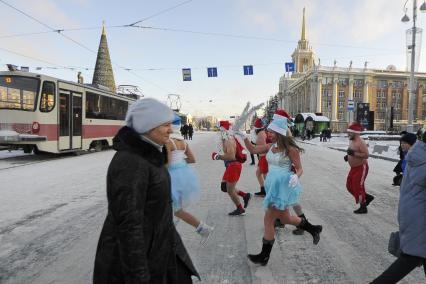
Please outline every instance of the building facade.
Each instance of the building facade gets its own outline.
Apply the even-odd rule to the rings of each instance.
[[[373,126],[375,130],[387,130],[392,129],[398,131],[406,129],[408,116],[409,72],[397,71],[395,67],[391,65],[384,70],[367,68],[367,64],[362,68],[352,68],[352,63],[347,67],[338,67],[335,61],[334,66],[321,66],[319,59],[316,64],[315,55],[306,39],[305,26],[305,16],[303,11],[302,37],[292,55],[292,59],[295,66],[295,72],[290,76],[281,76],[279,84],[279,91],[277,95],[278,106],[286,109],[294,116],[300,113],[319,113],[331,119],[331,127],[334,132],[346,131],[349,122],[355,120],[355,113],[348,110],[348,103],[353,101],[355,106],[360,103],[369,103],[370,119],[374,118]],[[413,124],[415,130],[426,125],[426,73],[415,73],[416,87],[414,102],[414,115]]]

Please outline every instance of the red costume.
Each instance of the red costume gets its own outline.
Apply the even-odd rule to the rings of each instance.
[[[366,196],[365,185],[364,187],[365,180],[368,174],[369,167],[367,163],[363,164],[359,166],[351,168],[347,177],[347,181],[346,185],[347,189],[354,197],[357,203],[359,202],[360,196],[362,197],[361,201],[363,204],[366,200]]]

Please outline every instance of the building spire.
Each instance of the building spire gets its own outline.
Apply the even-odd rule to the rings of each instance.
[[[302,27],[301,37],[301,41],[302,41],[306,40],[305,33],[305,8],[304,6],[303,11]]]
[[[117,91],[116,90],[114,76],[108,47],[105,28],[105,22],[103,22],[102,32],[98,50],[95,68],[93,76],[92,84],[96,84],[104,86],[108,88],[113,92]]]

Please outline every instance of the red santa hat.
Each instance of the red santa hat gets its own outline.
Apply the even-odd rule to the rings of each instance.
[[[273,117],[273,119],[278,118],[286,118],[290,120],[291,120],[291,116],[284,110],[282,109],[277,109],[274,114]]]
[[[347,132],[355,133],[360,134],[362,132],[363,128],[361,124],[357,122],[354,122],[350,124],[347,130]]]
[[[261,118],[257,118],[254,123],[254,128],[257,129],[262,129],[264,127],[262,121],[262,119]]]
[[[224,129],[229,130],[230,126],[230,122],[226,120],[221,120],[223,121],[219,121],[219,127],[223,127]]]
[[[290,115],[283,109],[277,109],[274,114],[273,117],[273,119],[280,118],[287,118],[287,119],[289,126],[293,126],[294,124]]]

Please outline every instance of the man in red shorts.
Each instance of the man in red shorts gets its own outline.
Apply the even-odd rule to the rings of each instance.
[[[212,153],[212,160],[223,160],[226,168],[222,180],[221,185],[221,189],[223,192],[227,192],[236,207],[236,209],[227,215],[234,216],[238,216],[245,215],[245,208],[247,208],[249,202],[252,194],[236,189],[236,185],[240,177],[241,172],[242,168],[242,164],[236,160],[236,143],[235,138],[231,135],[229,131],[230,123],[227,121],[220,121],[221,138],[223,155],[215,152]],[[243,198],[244,204],[244,208],[240,202],[239,196]]]
[[[256,196],[264,197],[266,194],[264,186],[264,180],[266,177],[267,172],[268,174],[268,164],[266,158],[266,154],[259,154],[258,166],[256,170],[256,176],[258,180],[260,187],[260,191],[255,193]],[[255,121],[254,125],[254,129],[256,134],[256,145],[266,145],[267,137],[266,131],[261,119],[257,118]]]
[[[349,146],[347,150],[347,154],[344,158],[349,164],[351,168],[347,177],[346,188],[354,196],[356,204],[360,203],[360,208],[354,211],[355,214],[367,214],[367,207],[374,198],[374,196],[366,193],[364,182],[367,176],[369,168],[367,160],[369,156],[368,148],[364,140],[359,136],[362,131],[362,125],[356,122],[350,125],[347,130],[349,141]]]

